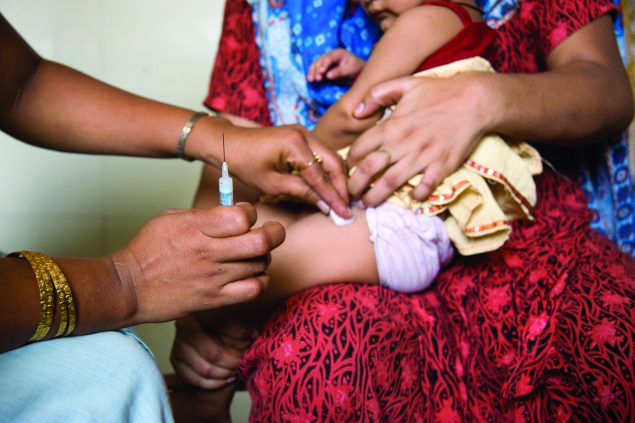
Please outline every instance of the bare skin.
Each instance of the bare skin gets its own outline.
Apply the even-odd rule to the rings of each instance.
[[[370,16],[378,21],[384,33],[373,49],[371,56],[352,86],[320,119],[313,131],[314,135],[335,149],[351,145],[363,132],[375,125],[382,114],[378,113],[368,114],[362,119],[354,117],[354,110],[373,86],[386,81],[412,74],[424,60],[453,38],[463,27],[462,22],[456,14],[447,8],[436,6],[427,6],[417,7],[420,2],[409,0],[376,0],[362,1],[362,5]],[[480,14],[474,10],[465,8],[476,23],[481,20]],[[345,71],[338,66],[334,70],[340,74]]]

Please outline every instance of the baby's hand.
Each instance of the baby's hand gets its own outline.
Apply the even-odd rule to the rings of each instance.
[[[338,48],[324,54],[311,64],[307,76],[308,82],[319,82],[324,79],[333,80],[346,77],[352,78],[356,76],[362,69],[365,64],[365,61],[343,48]]]

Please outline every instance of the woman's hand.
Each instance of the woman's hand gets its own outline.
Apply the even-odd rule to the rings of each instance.
[[[243,344],[236,345],[237,341],[233,343],[224,339],[218,334],[214,334],[204,329],[196,317],[189,316],[176,321],[176,333],[170,359],[176,373],[183,381],[192,386],[202,389],[217,389],[235,381],[237,368],[241,358],[243,349],[251,343],[251,332],[238,335],[247,339]]]
[[[268,284],[268,276],[264,273],[270,263],[270,252],[282,243],[285,235],[283,227],[277,223],[269,222],[258,228],[252,228],[257,218],[255,208],[247,203],[235,206],[201,210],[169,210],[150,220],[124,248],[113,254],[112,259],[120,279],[118,295],[122,302],[127,298],[133,301],[130,311],[132,324],[173,320],[191,313],[249,300],[257,297]]]
[[[324,79],[330,80],[334,80],[342,78],[353,78],[364,68],[365,61],[344,48],[337,48],[320,56],[316,61],[312,63],[307,73],[307,81],[312,82],[320,82]]]
[[[287,195],[316,205],[326,214],[331,207],[339,216],[352,217],[348,204],[348,194],[342,160],[335,152],[320,142],[303,127],[299,125],[290,125],[270,128],[243,128],[235,126],[228,127],[225,131],[226,139],[231,139],[231,143],[227,143],[227,155],[231,171],[245,184],[269,195]]]
[[[352,145],[347,161],[349,168],[357,166],[348,183],[350,195],[361,199],[366,206],[372,206],[380,203],[412,177],[420,173],[425,174],[413,193],[413,198],[420,200],[425,199],[445,177],[458,168],[475,146],[482,135],[487,132],[488,124],[484,100],[486,96],[485,84],[481,82],[491,74],[467,73],[444,79],[405,77],[377,85],[371,90],[355,113],[356,117],[363,118],[370,116],[381,108],[399,104],[389,118],[367,131]]]

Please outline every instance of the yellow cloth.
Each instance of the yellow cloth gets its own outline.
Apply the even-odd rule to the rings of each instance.
[[[510,222],[515,219],[525,218],[533,219],[532,210],[536,202],[536,189],[533,176],[542,172],[542,165],[539,153],[526,142],[506,142],[499,135],[492,134],[484,137],[461,167],[443,180],[437,188],[427,200],[422,202],[414,200],[408,195],[421,179],[422,175],[415,176],[391,196],[387,201],[409,208],[419,215],[424,216],[438,215],[443,219],[450,238],[459,253],[463,255],[470,255],[492,251],[502,246],[508,238],[511,231]],[[416,77],[433,77],[438,78],[449,77],[465,71],[478,71],[495,72],[488,61],[478,57],[463,60],[418,73]]]

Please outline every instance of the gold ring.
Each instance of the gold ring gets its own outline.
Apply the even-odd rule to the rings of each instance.
[[[319,154],[315,152],[312,152],[313,158],[307,165],[303,170],[315,164],[320,164],[320,166],[323,162],[323,160]]]
[[[390,152],[384,149],[379,149],[375,151],[386,154],[388,160],[386,165],[384,166],[387,167],[388,167],[393,164],[392,160],[392,156]]]
[[[291,174],[295,176],[299,175],[299,173],[303,171],[316,164],[322,164],[323,160],[320,155],[314,152],[313,153],[313,159],[309,161],[306,165],[300,168],[293,168]]]

